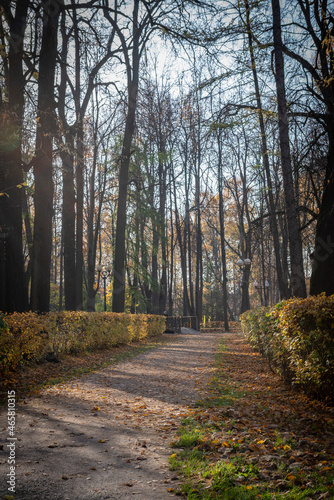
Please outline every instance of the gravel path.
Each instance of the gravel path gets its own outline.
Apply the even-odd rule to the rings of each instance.
[[[128,361],[117,364],[67,383],[55,386],[20,402],[17,407],[15,441],[8,440],[7,408],[1,411],[2,446],[0,452],[0,498],[12,498],[16,500],[108,500],[115,499],[167,500],[173,498],[180,481],[168,468],[168,459],[172,452],[169,443],[173,440],[178,424],[189,408],[205,395],[208,383],[212,376],[214,356],[222,334],[200,333],[185,328],[181,335],[171,335],[171,342]],[[15,443],[15,494],[8,491],[9,467],[8,461],[11,441]]]

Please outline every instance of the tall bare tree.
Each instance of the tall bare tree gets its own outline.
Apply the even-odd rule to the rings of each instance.
[[[0,310],[9,312],[22,311],[27,307],[27,298],[25,294],[23,260],[22,231],[22,200],[23,178],[21,145],[22,147],[22,132],[24,109],[24,100],[25,78],[23,69],[24,47],[24,39],[28,9],[30,2],[26,0],[17,0],[13,14],[10,0],[1,3],[5,21],[9,29],[8,38],[8,53],[3,58],[5,77],[6,99],[0,98],[0,125],[2,132],[2,139],[0,139],[0,291]],[[1,27],[3,46],[5,48],[5,27],[1,19]]]
[[[272,0],[273,20],[273,30],[275,65],[275,76],[277,95],[280,145],[281,155],[281,162],[283,178],[285,206],[287,222],[289,242],[291,269],[291,294],[296,297],[306,297],[306,287],[303,262],[302,243],[298,218],[298,213],[295,201],[289,139],[289,132],[285,88],[284,63],[282,46],[281,23],[281,17],[279,0]]]
[[[34,160],[35,194],[34,192],[35,210],[32,261],[31,308],[40,312],[49,311],[50,295],[50,280],[52,236],[53,198],[52,158],[53,150],[53,138],[56,132],[54,91],[55,85],[55,74],[57,59],[57,45],[58,23],[63,0],[56,0],[51,4],[42,2],[43,29],[39,64],[38,87],[38,103],[37,107],[38,119],[38,125],[36,135],[36,152]]]

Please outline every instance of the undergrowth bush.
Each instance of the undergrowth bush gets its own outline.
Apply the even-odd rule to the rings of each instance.
[[[241,316],[241,322],[243,330],[248,336],[251,343],[269,362],[287,382],[302,389],[307,394],[318,397],[334,399],[334,295],[327,297],[322,294],[304,299],[290,299],[279,303],[271,308],[262,308],[248,311]]]
[[[16,370],[19,366],[32,360],[37,362],[43,360],[50,351],[57,356],[63,354],[73,354],[97,350],[108,349],[119,344],[126,344],[163,333],[165,329],[165,317],[141,314],[136,315],[105,312],[106,313],[93,313],[65,311],[60,313],[37,314],[32,312],[4,315],[0,316],[0,369],[3,373]]]

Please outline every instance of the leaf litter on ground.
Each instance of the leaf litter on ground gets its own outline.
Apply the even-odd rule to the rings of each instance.
[[[17,370],[9,373],[5,375],[0,372],[0,405],[7,401],[7,390],[15,387],[16,397],[24,397],[28,394],[35,393],[39,390],[45,388],[76,378],[86,373],[93,372],[123,360],[130,359],[138,354],[160,346],[171,341],[174,337],[171,335],[158,335],[158,336],[132,343],[128,345],[120,345],[107,350],[79,353],[74,355],[68,354],[62,356],[59,363],[47,362],[37,363],[33,361],[24,365]]]
[[[255,352],[241,333],[223,334],[219,353],[216,362],[216,369],[209,389],[210,395],[198,403],[200,407],[190,412],[179,432],[179,440],[171,445],[182,450],[170,458],[171,468],[188,477],[182,493],[190,499],[211,498],[234,499],[268,498],[315,499],[334,498],[334,406],[307,397],[301,393],[285,386],[280,378],[270,370],[265,359]],[[193,439],[193,444],[186,443],[186,438]]]

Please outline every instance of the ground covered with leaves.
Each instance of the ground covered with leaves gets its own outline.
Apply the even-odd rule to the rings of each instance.
[[[64,378],[62,382],[29,394],[23,398],[17,397],[15,425],[8,424],[6,405],[0,409],[0,428],[5,439],[0,448],[0,498],[27,500],[102,500],[109,499],[126,500],[133,498],[140,500],[170,500],[180,487],[182,476],[169,470],[170,443],[176,439],[176,432],[182,420],[201,398],[209,396],[206,392],[214,370],[214,360],[222,334],[210,333],[202,334],[186,328],[181,335],[167,335],[158,341],[163,343],[151,349],[147,344],[138,347],[145,352],[124,351],[122,360],[114,349],[109,353],[108,366],[96,367],[91,373],[82,374],[83,367],[76,357],[71,360],[81,371],[77,377],[67,380],[59,365],[65,363],[65,358],[53,366]],[[5,440],[7,436],[15,437],[15,495],[8,489],[9,453]],[[88,354],[87,359],[94,360]]]
[[[173,443],[174,451],[170,458],[171,469],[185,477],[185,483],[179,493],[190,499],[282,499],[321,499],[334,498],[334,408],[329,404],[310,399],[284,386],[280,378],[271,371],[265,360],[250,347],[243,334],[224,334],[216,360],[217,366],[210,390],[210,396],[201,401],[198,408],[189,412],[178,432],[178,439]]]
[[[160,346],[170,341],[170,336],[159,335],[148,339],[144,339],[139,342],[134,342],[128,345],[124,345],[116,346],[111,349],[92,352],[87,352],[74,355],[63,355],[58,359],[41,363],[32,362],[24,365],[19,369],[6,374],[5,377],[0,371],[0,403],[4,404],[7,400],[7,390],[14,388],[18,397],[23,397],[30,393],[77,377],[85,373],[89,373],[116,363],[123,360],[129,359],[141,353]]]

